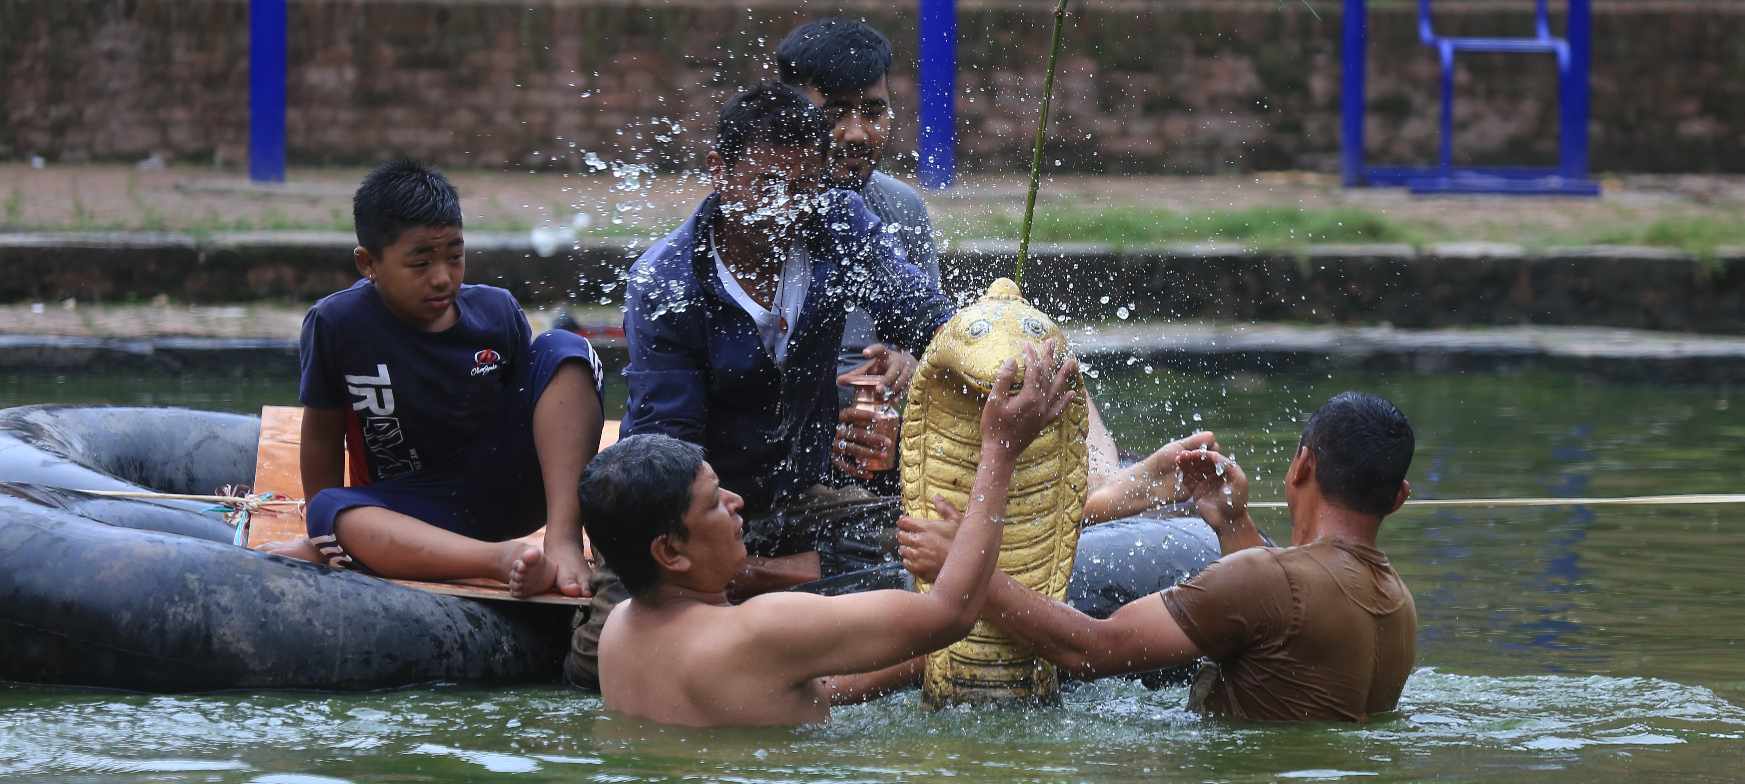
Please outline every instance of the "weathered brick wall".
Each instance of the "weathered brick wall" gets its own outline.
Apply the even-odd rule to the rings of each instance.
[[[671,167],[690,165],[709,138],[718,101],[737,87],[774,72],[766,53],[780,37],[822,5],[768,0],[729,3],[710,0],[291,0],[288,129],[292,163],[357,163],[405,152],[449,165],[498,166],[541,162],[586,169],[586,154]],[[1337,0],[1108,0],[1076,3],[1057,87],[1058,120],[1048,158],[1066,170],[1178,172],[1297,168],[1331,171],[1337,166],[1340,10]],[[0,158],[39,154],[53,160],[134,159],[156,152],[176,160],[241,162],[247,141],[247,0],[0,0]],[[1745,0],[1595,0],[1593,162],[1597,170],[1745,172]],[[1017,170],[1027,164],[1052,2],[963,0],[960,11],[960,164],[971,170]],[[1460,72],[1459,157],[1466,162],[1550,162],[1555,153],[1555,78],[1548,58],[1467,57]],[[1373,161],[1422,161],[1435,151],[1436,61],[1416,40],[1414,3],[1377,4],[1371,13],[1369,153]],[[900,109],[897,149],[913,149],[913,20],[907,3],[840,2],[885,30],[901,49],[892,84]],[[1440,0],[1447,29],[1498,32],[1527,29],[1529,1]]]

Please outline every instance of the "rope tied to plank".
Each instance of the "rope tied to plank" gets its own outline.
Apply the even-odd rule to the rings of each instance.
[[[148,500],[174,500],[200,502],[214,504],[206,511],[220,513],[225,523],[234,529],[233,545],[247,547],[253,515],[260,512],[279,513],[287,509],[300,512],[305,503],[302,499],[283,498],[272,492],[251,493],[246,485],[225,485],[214,495],[164,493],[153,491],[97,490],[65,488],[74,492],[101,497]]]

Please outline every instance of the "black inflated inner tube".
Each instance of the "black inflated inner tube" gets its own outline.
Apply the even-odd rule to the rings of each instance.
[[[22,406],[0,411],[0,482],[18,485],[4,492],[111,525],[229,541],[230,529],[201,502],[165,500],[119,500],[68,492],[74,490],[114,490],[209,495],[225,486],[246,487],[252,484],[259,429],[257,417],[165,407]]]
[[[476,601],[415,590],[367,576],[186,537],[112,527],[0,495],[0,675],[0,680],[165,692],[241,689],[381,689],[437,682],[478,683],[556,682],[567,643],[568,606]]]

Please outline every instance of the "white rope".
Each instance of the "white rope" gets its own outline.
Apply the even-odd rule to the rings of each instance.
[[[1559,497],[1416,499],[1407,501],[1406,506],[1431,508],[1442,507],[1446,508],[1473,507],[1485,508],[1506,507],[1608,506],[1744,505],[1745,494],[1682,494],[1666,495],[1611,497]],[[272,498],[265,494],[239,496],[175,494],[146,491],[109,491],[66,488],[84,494],[106,497],[195,501],[252,509],[275,507],[302,507],[304,500]],[[1249,508],[1268,509],[1281,509],[1287,506],[1284,501],[1255,501],[1248,504]]]
[[[239,508],[256,509],[271,507],[301,507],[304,502],[299,499],[274,498],[269,494],[233,495],[202,495],[165,493],[150,491],[91,490],[72,488],[64,488],[72,491],[93,496],[155,500],[178,500],[211,503]]]
[[[1440,499],[1408,500],[1405,506],[1418,507],[1544,507],[1567,506],[1648,506],[1745,504],[1745,494],[1686,494],[1649,496],[1566,498],[1549,497]],[[1287,504],[1282,501],[1250,502],[1249,508],[1275,509],[1286,508]]]
[[[224,522],[233,528],[233,545],[246,548],[250,539],[253,513],[261,511],[276,512],[279,507],[301,508],[305,502],[300,499],[277,498],[273,493],[250,494],[246,492],[247,487],[225,486],[218,495],[206,495],[166,493],[151,491],[95,490],[66,488],[75,492],[100,497],[151,500],[174,500],[210,503],[230,510],[223,515]]]

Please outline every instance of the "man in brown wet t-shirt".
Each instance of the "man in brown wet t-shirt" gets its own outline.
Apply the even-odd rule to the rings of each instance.
[[[1311,417],[1284,481],[1292,523],[1292,547],[1266,547],[1247,512],[1248,480],[1237,463],[1213,451],[1190,451],[1177,458],[1185,490],[1219,538],[1224,557],[1185,583],[1126,605],[1106,620],[1096,620],[995,573],[984,616],[1071,673],[1088,678],[1174,666],[1208,657],[1190,692],[1190,708],[1239,719],[1360,721],[1395,708],[1415,658],[1416,613],[1411,593],[1374,542],[1383,517],[1397,510],[1410,493],[1405,477],[1414,449],[1414,434],[1406,418],[1390,401],[1350,391],[1333,398]],[[935,521],[907,520],[898,538],[906,565],[924,579],[936,569],[951,532]]]

